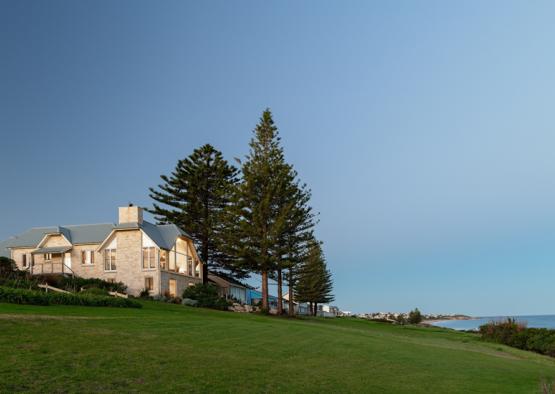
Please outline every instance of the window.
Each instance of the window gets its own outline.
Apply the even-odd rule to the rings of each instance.
[[[167,267],[167,258],[168,252],[164,250],[160,250],[160,265],[162,269],[166,269]]]
[[[156,268],[156,259],[155,261],[156,253],[156,248],[154,247],[146,247],[144,248],[143,249],[143,269]]]
[[[195,260],[195,266],[194,271],[195,277],[200,277],[200,273],[201,265],[199,261],[197,260]]]
[[[145,289],[151,291],[153,290],[153,277],[145,277]]]
[[[25,254],[24,253],[21,257],[22,267],[27,267],[27,255]]]
[[[187,262],[188,274],[189,276],[193,276],[193,261],[191,256],[187,256]]]
[[[109,278],[105,280],[109,283],[115,283],[115,279],[113,278]]]
[[[94,251],[90,250],[85,250],[81,252],[82,265],[90,265],[94,264]]]
[[[44,255],[44,259],[45,261],[49,261],[52,260],[52,254],[50,253],[45,253]]]
[[[169,293],[171,297],[175,297],[177,293],[177,289],[176,280],[174,279],[169,279]]]
[[[104,252],[104,267],[105,271],[115,271],[116,269],[116,249],[106,249]]]

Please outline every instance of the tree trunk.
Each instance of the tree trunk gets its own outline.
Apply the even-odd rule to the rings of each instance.
[[[262,293],[262,308],[265,312],[269,310],[268,299],[268,272],[263,270],[262,275],[262,289],[261,287]]]
[[[309,316],[313,314],[313,303],[311,302],[309,302]]]
[[[278,275],[277,282],[277,287],[278,285],[277,293],[278,301],[277,310],[277,314],[281,316],[283,313],[283,305],[282,298],[283,300],[282,293],[282,272],[281,268],[277,268],[277,277]]]
[[[289,278],[288,283],[289,297],[288,301],[289,309],[288,313],[291,318],[295,315],[294,307],[293,292],[293,274],[291,269],[289,269]]]
[[[318,312],[317,306],[317,302],[315,302],[314,305],[314,311],[313,316],[317,316],[317,310]]]

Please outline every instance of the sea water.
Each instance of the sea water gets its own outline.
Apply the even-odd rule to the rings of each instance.
[[[532,315],[530,316],[505,316],[483,317],[467,320],[448,320],[435,322],[431,324],[433,325],[458,330],[477,330],[482,325],[492,321],[498,321],[507,319],[507,317],[513,318],[520,322],[524,323],[531,328],[544,328],[555,329],[555,315]]]

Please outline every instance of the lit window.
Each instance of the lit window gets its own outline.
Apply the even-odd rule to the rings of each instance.
[[[153,277],[145,277],[145,289],[151,291],[153,290]]]
[[[164,250],[160,250],[160,265],[162,269],[166,269],[167,267],[167,256],[168,252]]]
[[[44,259],[45,261],[49,261],[52,260],[52,254],[50,253],[45,253],[44,255]]]
[[[106,249],[104,252],[104,262],[105,268],[104,266],[105,271],[115,271],[116,269],[116,249]]]
[[[191,256],[187,256],[187,262],[188,274],[189,276],[193,276],[193,260]]]
[[[156,248],[154,247],[146,247],[144,248],[143,249],[143,269],[154,268],[156,268],[155,260],[156,254]]]
[[[169,293],[171,297],[175,297],[177,293],[177,284],[175,279],[169,279]]]

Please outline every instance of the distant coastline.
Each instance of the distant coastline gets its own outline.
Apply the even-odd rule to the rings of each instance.
[[[492,321],[501,321],[509,317],[513,318],[531,328],[540,328],[555,329],[555,315],[519,315],[515,316],[502,316],[476,317],[472,318],[467,316],[466,317],[443,319],[432,319],[423,321],[424,324],[433,326],[465,331],[477,331],[479,327]]]
[[[435,317],[432,319],[425,319],[421,322],[424,324],[432,325],[435,323],[446,321],[457,320],[455,321],[470,320],[474,320],[479,318],[468,316],[469,315],[456,314],[458,315],[453,315],[439,316]]]

